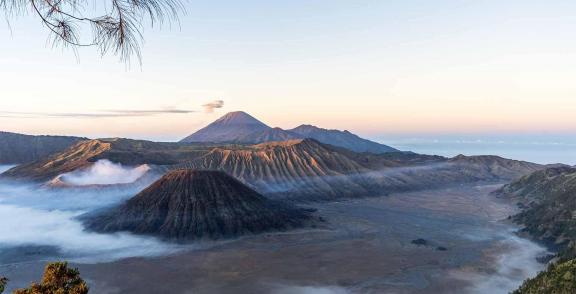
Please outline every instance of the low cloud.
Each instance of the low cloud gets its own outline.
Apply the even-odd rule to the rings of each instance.
[[[549,253],[546,249],[535,243],[519,237],[515,235],[514,231],[510,230],[502,235],[500,240],[496,245],[498,249],[497,254],[491,257],[494,267],[493,271],[483,272],[471,271],[465,268],[451,273],[452,277],[461,280],[469,282],[468,293],[476,294],[491,293],[510,293],[515,289],[526,279],[535,276],[539,271],[543,270],[545,266],[537,261],[537,257],[543,256]]]
[[[213,113],[215,109],[223,108],[224,104],[224,101],[222,100],[215,100],[211,102],[203,105],[204,109],[206,113]]]
[[[88,112],[40,112],[0,111],[0,118],[13,118],[17,119],[32,118],[79,118],[83,119],[100,118],[111,118],[134,117],[147,117],[161,115],[178,115],[196,113],[200,110],[185,109],[170,107],[155,109],[135,109],[103,110]],[[224,108],[224,100],[215,100],[201,106],[206,113],[212,113],[215,109]]]
[[[137,236],[128,233],[106,234],[98,234],[85,231],[81,223],[75,219],[81,212],[72,211],[46,210],[0,204],[0,213],[3,219],[0,225],[0,248],[12,248],[22,246],[52,246],[58,248],[59,252],[74,261],[81,262],[109,261],[127,257],[142,256],[154,256],[168,253],[177,249],[176,245],[166,244],[153,238]]]
[[[18,253],[12,257],[16,262],[30,258],[19,248],[33,246],[47,246],[57,249],[56,253],[47,253],[48,255],[58,254],[50,258],[60,258],[77,262],[105,262],[129,257],[144,256],[157,256],[171,253],[184,248],[176,244],[167,244],[153,237],[139,236],[127,233],[103,234],[86,231],[77,217],[84,213],[119,204],[137,193],[141,188],[131,187],[113,190],[89,189],[76,190],[58,189],[44,189],[32,184],[5,182],[0,182],[0,252],[7,250]]]
[[[125,167],[120,164],[116,164],[108,160],[100,160],[87,169],[73,172],[61,175],[60,178],[65,183],[77,186],[96,185],[126,184],[135,182],[147,173],[150,169],[147,165],[143,165],[133,168]]]

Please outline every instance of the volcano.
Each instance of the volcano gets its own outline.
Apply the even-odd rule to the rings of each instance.
[[[308,210],[270,200],[261,195],[225,173],[216,171],[200,171],[185,169],[170,172],[134,197],[118,207],[85,217],[85,224],[88,229],[99,232],[127,231],[138,234],[153,235],[166,239],[182,241],[200,239],[220,239],[272,231],[283,231],[293,228],[305,227],[313,218]]]
[[[204,142],[221,143],[225,142],[230,143],[250,143],[248,138],[256,136],[261,133],[268,132],[271,128],[265,124],[248,114],[239,110],[238,112],[231,112],[218,119],[204,128],[185,138],[180,142]]]
[[[389,146],[362,138],[348,131],[331,130],[325,129],[310,125],[302,125],[296,128],[290,130],[286,130],[279,128],[272,128],[245,112],[238,111],[228,113],[204,128],[181,140],[184,143],[222,143],[245,144],[256,144],[309,138],[314,139],[322,143],[344,148],[356,152],[364,153],[365,152],[379,154],[395,152],[400,151]]]

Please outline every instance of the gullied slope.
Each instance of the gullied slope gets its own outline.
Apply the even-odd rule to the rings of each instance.
[[[360,137],[347,131],[331,130],[320,128],[310,125],[302,125],[289,131],[305,138],[311,138],[323,143],[345,148],[357,152],[383,153],[390,152],[397,152],[398,150],[386,145],[380,144]]]
[[[3,174],[2,177],[22,178],[42,182],[50,181],[63,174],[88,168],[101,159],[127,166],[149,165],[156,171],[183,168],[218,170],[228,173],[259,192],[274,198],[288,198],[307,201],[328,200],[383,195],[395,192],[409,191],[476,182],[497,182],[508,181],[542,168],[540,165],[505,159],[493,156],[459,156],[452,159],[404,152],[372,153],[358,153],[311,139],[302,139],[251,145],[224,145],[216,146],[205,144],[175,143],[160,143],[123,139],[100,139],[81,142],[63,152],[33,163],[19,166]]]
[[[4,132],[0,132],[0,164],[20,164],[35,161],[47,156],[64,150],[74,144],[83,139],[77,137],[55,136],[35,136]]]
[[[511,294],[571,294],[576,293],[576,259],[550,265],[547,270],[540,273],[534,278],[525,281],[521,287]]]
[[[110,143],[97,140],[90,140],[80,142],[72,146],[63,152],[52,155],[46,159],[23,165],[14,168],[2,174],[2,177],[6,177],[19,178],[36,181],[42,181],[51,179],[61,174],[84,168],[90,165],[90,159],[103,152],[110,149]]]
[[[221,170],[249,184],[262,193],[271,194],[277,193],[281,194],[295,192],[302,194],[315,195],[320,198],[346,196],[351,193],[364,193],[369,187],[369,183],[360,179],[349,178],[347,175],[366,173],[370,171],[359,163],[334,149],[309,139],[255,145],[251,148],[236,150],[216,148],[207,154],[185,164],[185,167],[196,169]]]
[[[187,240],[207,238],[214,239],[233,237],[248,234],[302,227],[309,223],[311,216],[304,210],[269,200],[223,172],[209,171],[176,170],[169,173],[121,206],[100,214],[88,217],[85,222],[87,228],[100,232],[128,231],[138,234],[156,235],[166,239]]]
[[[323,144],[311,139],[284,141],[257,145],[244,149],[235,149],[218,148],[182,166],[199,169],[222,170],[250,185],[260,192],[274,197],[304,200],[326,200],[355,197],[382,195],[388,193],[423,189],[474,182],[499,182],[511,180],[532,172],[543,167],[539,165],[488,156],[484,157],[458,157],[448,160],[441,157],[427,156],[410,153],[389,153],[378,155],[366,153],[362,154]]]

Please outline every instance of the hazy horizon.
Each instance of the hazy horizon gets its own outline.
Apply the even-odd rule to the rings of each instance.
[[[402,151],[410,151],[418,153],[451,157],[461,154],[468,155],[495,155],[507,158],[543,164],[561,163],[571,165],[576,165],[576,135],[571,133],[562,134],[550,133],[489,134],[485,133],[467,134],[434,133],[430,134],[416,133],[395,134],[369,133],[361,133],[351,129],[345,129],[364,138],[393,147]],[[176,142],[205,126],[204,124],[180,135],[172,136],[156,136],[144,133],[132,136],[120,136],[104,133],[100,134],[66,133],[25,133],[32,135],[65,135],[83,137],[87,137],[91,139],[119,137],[134,139],[164,142]],[[297,126],[302,123],[294,123],[282,128],[289,129]],[[219,111],[218,116],[224,113]],[[13,132],[18,133],[18,129]]]
[[[461,133],[469,134],[574,133],[576,124],[574,96],[576,88],[571,77],[576,74],[573,33],[576,29],[575,3],[570,1],[543,2],[539,1],[420,1],[408,3],[401,1],[297,1],[264,4],[259,2],[226,0],[217,2],[191,2],[186,4],[187,13],[181,17],[180,26],[146,29],[142,68],[135,64],[128,69],[113,56],[99,57],[93,48],[81,48],[78,52],[79,62],[72,51],[46,48],[47,31],[38,29],[39,22],[33,16],[11,19],[10,26],[0,23],[0,39],[3,55],[0,59],[0,123],[2,130],[30,133],[81,134],[92,137],[103,135],[128,137],[175,138],[185,135],[213,120],[224,111],[243,109],[273,126],[291,127],[300,122],[338,129],[348,129],[365,136]],[[205,113],[203,105],[222,99],[224,108],[214,113]],[[54,84],[65,84],[65,89],[54,89]]]

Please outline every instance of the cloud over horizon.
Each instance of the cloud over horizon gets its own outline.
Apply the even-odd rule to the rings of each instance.
[[[175,115],[197,113],[201,111],[190,109],[185,109],[173,107],[165,107],[167,108],[151,109],[120,109],[116,110],[112,109],[87,112],[39,112],[17,111],[0,111],[0,118],[13,118],[17,119],[32,118],[85,118],[89,119],[94,118],[110,118],[133,117],[147,117],[161,115]],[[208,103],[201,105],[205,113],[212,113],[215,109],[224,108],[224,100],[215,100]]]
[[[60,113],[56,112],[27,112],[5,111],[0,111],[0,117],[7,118],[106,118],[129,117],[143,117],[170,114],[184,114],[195,113],[199,111],[184,109],[174,109],[171,108],[167,109],[136,110],[108,110],[93,112],[79,113],[72,112],[68,113],[64,112]]]

